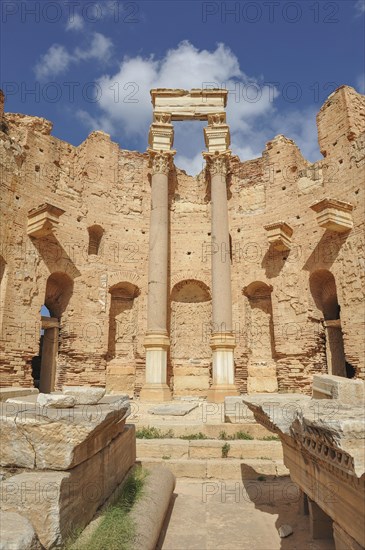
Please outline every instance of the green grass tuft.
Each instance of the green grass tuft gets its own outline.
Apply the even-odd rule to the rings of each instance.
[[[174,434],[172,429],[171,431],[171,429],[165,432],[155,427],[152,427],[148,426],[146,427],[142,427],[137,430],[136,431],[136,438],[141,439],[155,439],[174,438]]]
[[[226,443],[222,446],[222,458],[227,458],[231,447],[230,444]]]
[[[179,437],[180,439],[187,440],[204,440],[209,438],[204,434],[201,432],[200,432],[196,434],[183,435]]]
[[[133,506],[139,499],[143,491],[143,487],[147,472],[141,468],[136,468],[128,478],[123,487],[120,495],[117,501],[109,506],[105,511],[103,515],[100,523],[94,532],[85,542],[76,543],[71,546],[65,546],[64,549],[83,550],[133,550],[133,546],[135,534],[135,527],[129,515]]]

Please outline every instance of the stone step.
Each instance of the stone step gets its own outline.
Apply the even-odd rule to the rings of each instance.
[[[152,426],[165,433],[171,430],[173,433],[173,437],[177,438],[181,436],[194,435],[201,433],[211,439],[216,439],[220,436],[221,432],[225,432],[229,437],[239,432],[244,432],[255,439],[261,439],[268,436],[274,435],[263,426],[254,421],[237,424],[227,423],[213,423],[195,422],[190,420],[183,423],[169,420],[161,421],[153,418],[149,423],[144,419],[136,419],[132,417],[128,420],[136,425],[136,431],[144,427]]]
[[[280,460],[250,459],[242,460],[234,458],[218,459],[168,459],[139,457],[136,461],[144,467],[151,468],[162,463],[166,467],[178,478],[192,478],[222,480],[251,480],[262,481],[268,477],[289,476],[289,471]]]
[[[240,440],[234,440],[226,441],[213,439],[211,440],[192,440],[170,439],[137,439],[137,457],[151,458],[180,459],[193,459],[197,458],[208,459],[217,459],[222,458],[222,448],[225,444],[229,445],[228,458],[247,459],[266,459],[283,460],[282,446],[280,441]]]

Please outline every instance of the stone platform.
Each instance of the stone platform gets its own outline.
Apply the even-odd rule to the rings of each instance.
[[[95,405],[78,405],[72,408],[60,409],[37,406],[36,396],[31,395],[24,398],[20,397],[1,404],[1,431],[2,441],[0,457],[4,479],[1,484],[0,505],[2,511],[17,513],[29,520],[42,545],[46,548],[59,547],[75,529],[86,527],[96,511],[123,480],[136,458],[135,430],[133,425],[125,425],[126,419],[130,412],[129,402],[123,396],[106,396]]]

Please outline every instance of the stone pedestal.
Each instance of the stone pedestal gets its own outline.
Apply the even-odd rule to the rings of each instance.
[[[213,384],[208,392],[208,400],[212,402],[224,402],[224,398],[227,396],[239,395],[234,383],[234,357],[233,352],[235,345],[235,338],[233,333],[215,333],[211,339],[211,345],[213,353]]]
[[[166,382],[167,370],[167,355],[170,342],[167,334],[161,334],[146,334],[144,345],[146,349],[146,381],[141,391],[140,398],[145,401],[154,401],[158,402],[163,401],[167,401],[171,399],[171,392]]]

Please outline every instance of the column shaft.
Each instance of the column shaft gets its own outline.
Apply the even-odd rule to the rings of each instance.
[[[211,262],[212,276],[212,286],[213,326],[211,342],[213,353],[213,383],[208,395],[208,400],[216,402],[223,401],[225,396],[238,394],[234,382],[234,357],[233,352],[235,345],[235,339],[232,330],[232,304],[231,281],[231,265],[226,178],[229,159],[229,151],[222,154],[206,154],[211,177],[211,220],[212,258]]]
[[[213,333],[232,333],[232,307],[231,284],[231,267],[228,216],[226,181],[226,176],[221,173],[217,173],[211,176],[211,228],[212,250],[211,262],[212,276],[212,295],[213,317]]]
[[[141,398],[148,401],[165,401],[171,399],[171,393],[167,385],[167,354],[169,346],[169,340],[167,330],[168,278],[169,222],[168,197],[168,176],[173,152],[158,152],[150,150],[150,155],[152,168],[151,191],[151,206],[149,244],[148,293],[147,316],[147,331],[144,344],[146,349],[146,380],[141,392]]]
[[[147,328],[147,334],[156,333],[167,335],[167,292],[168,258],[168,175],[163,173],[154,173],[152,176],[151,193],[151,212],[150,219],[149,252],[148,287]]]

